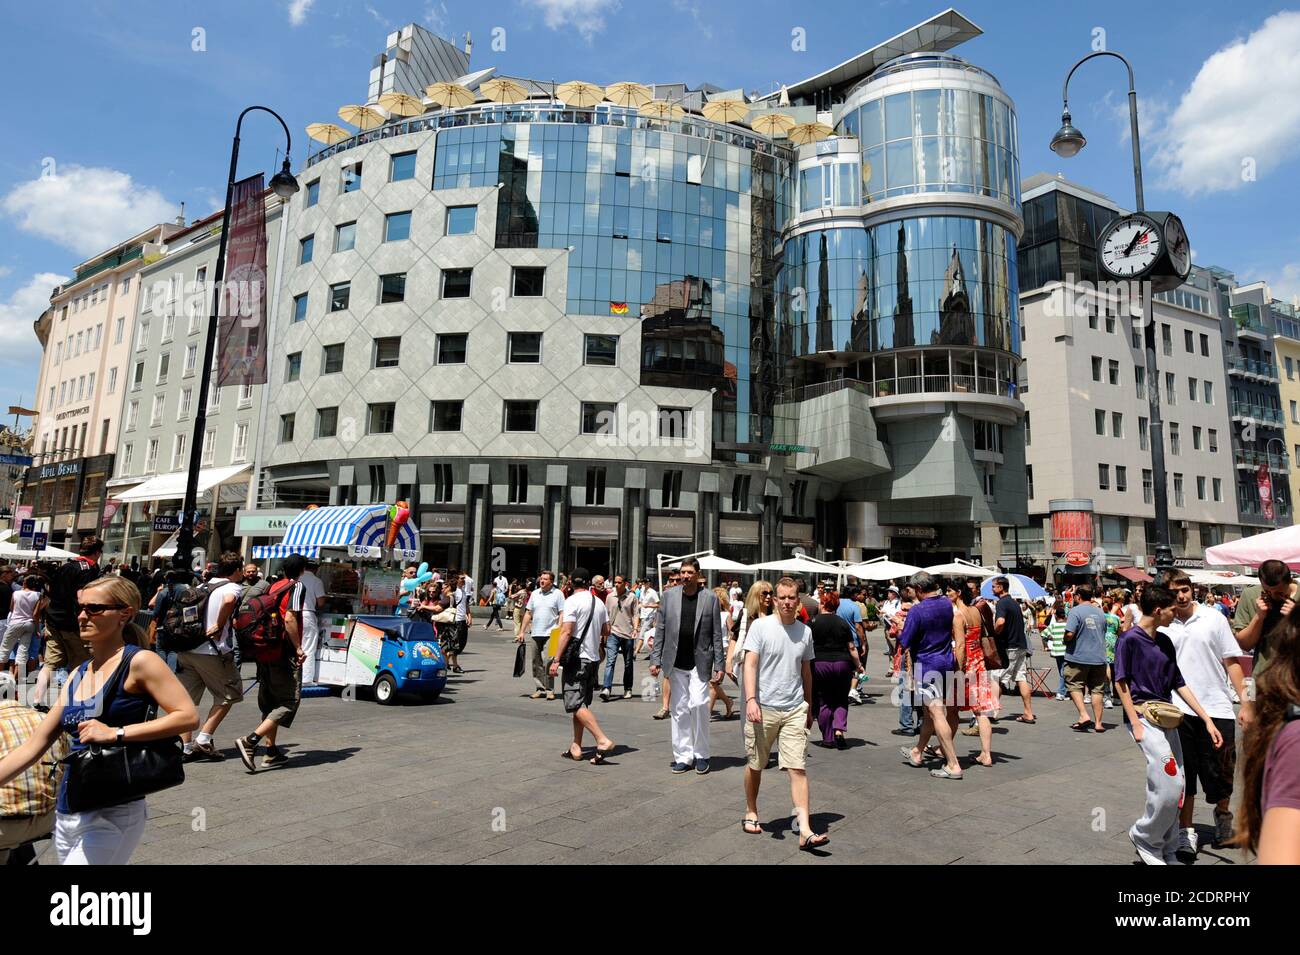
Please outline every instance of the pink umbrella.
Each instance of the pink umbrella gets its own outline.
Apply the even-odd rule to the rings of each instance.
[[[1269,558],[1283,560],[1292,570],[1300,570],[1300,526],[1295,525],[1208,548],[1205,553],[1205,562],[1210,565],[1241,565],[1256,567]]]

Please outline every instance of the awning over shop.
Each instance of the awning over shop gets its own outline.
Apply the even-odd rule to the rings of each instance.
[[[377,559],[384,556],[389,526],[389,506],[384,504],[319,507],[306,510],[291,521],[280,544],[253,547],[253,559],[282,558],[295,553],[312,559],[319,558],[322,550],[344,550],[352,557]],[[415,560],[419,554],[419,527],[410,519],[399,526],[392,546],[392,558],[398,560]]]
[[[144,501],[184,500],[188,472],[175,472],[156,476],[129,490],[116,494],[116,499],[123,502]],[[197,489],[199,494],[203,494],[215,486],[226,482],[251,468],[250,463],[217,468],[209,468],[200,470]]]
[[[179,530],[172,532],[172,533],[152,554],[153,557],[171,559],[175,554],[179,536]]]
[[[1144,571],[1138,568],[1129,566],[1114,567],[1114,573],[1119,576],[1134,583],[1145,582],[1152,582],[1153,578]]]

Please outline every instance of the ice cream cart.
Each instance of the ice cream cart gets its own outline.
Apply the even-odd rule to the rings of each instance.
[[[378,702],[391,704],[399,693],[408,692],[435,699],[446,683],[446,663],[430,623],[391,615],[396,601],[400,571],[383,567],[383,560],[408,561],[418,557],[419,532],[401,501],[398,505],[380,504],[310,508],[292,520],[280,544],[253,547],[253,559],[278,559],[294,554],[321,561],[320,574],[327,595],[317,610],[320,637],[317,650],[318,680],[324,686],[373,689]]]

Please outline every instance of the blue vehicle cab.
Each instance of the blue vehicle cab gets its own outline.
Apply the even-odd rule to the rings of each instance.
[[[377,703],[388,705],[394,703],[398,694],[411,694],[430,700],[437,699],[448,679],[447,664],[432,624],[420,619],[382,615],[357,615],[350,624],[347,671],[347,682],[360,687],[372,687]]]

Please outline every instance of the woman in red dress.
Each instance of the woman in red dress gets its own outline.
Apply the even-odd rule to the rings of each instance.
[[[972,711],[977,718],[981,750],[975,761],[983,766],[991,766],[993,762],[991,754],[991,717],[996,707],[981,645],[982,625],[981,613],[974,606],[976,595],[973,584],[965,580],[952,580],[947,589],[947,594],[954,606],[954,621],[953,625],[954,647],[958,665],[964,676],[964,698],[958,701],[958,711]]]

